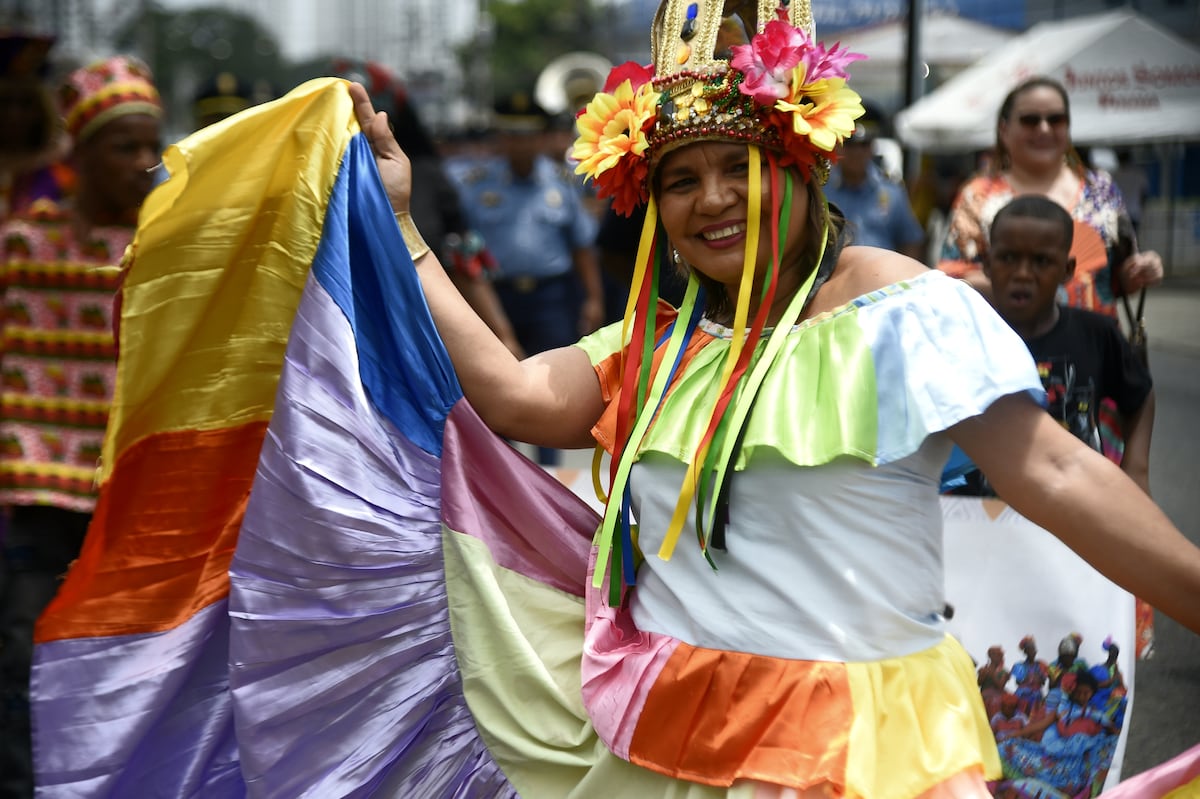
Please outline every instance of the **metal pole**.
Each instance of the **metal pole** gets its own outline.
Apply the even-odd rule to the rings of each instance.
[[[925,11],[925,0],[908,0],[908,11],[906,53],[906,66],[904,90],[904,104],[906,108],[913,104],[922,96],[926,74],[926,66],[923,58],[921,41]],[[911,186],[915,180],[919,170],[919,153],[911,148],[905,148],[904,173],[906,182]]]
[[[1161,158],[1160,174],[1161,189],[1166,198],[1165,242],[1161,254],[1165,275],[1170,276],[1173,272],[1176,230],[1178,162],[1182,154],[1182,145],[1176,142],[1168,142],[1156,148]]]

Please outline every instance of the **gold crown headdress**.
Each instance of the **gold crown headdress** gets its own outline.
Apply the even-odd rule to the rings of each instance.
[[[571,156],[578,161],[577,172],[595,182],[600,197],[613,197],[613,209],[627,215],[648,197],[647,183],[654,161],[678,144],[707,139],[754,143],[781,154],[781,165],[797,165],[806,176],[824,177],[837,145],[854,131],[854,122],[863,112],[860,97],[845,85],[847,64],[862,57],[835,46],[829,49],[814,41],[809,0],[664,0],[656,14],[652,32],[652,64],[645,67],[629,62],[613,69],[604,88],[577,117],[579,135]]]

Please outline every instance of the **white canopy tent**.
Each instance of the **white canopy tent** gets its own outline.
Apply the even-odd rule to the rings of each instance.
[[[988,148],[994,143],[997,111],[1005,95],[1014,86],[1029,77],[1042,74],[1062,82],[1070,97],[1072,141],[1082,145],[1129,144],[1200,139],[1200,49],[1131,12],[1125,10],[1040,24],[996,49],[896,116],[896,133],[906,145],[928,152],[958,152]]]
[[[976,62],[983,56],[1014,38],[1014,32],[953,15],[939,14],[926,17],[921,24],[921,54],[926,63],[932,66],[966,67]],[[907,24],[903,21],[893,21],[822,37],[829,40],[838,40],[849,50],[867,55],[867,60],[853,63],[850,68],[853,77],[860,70],[874,68],[893,71],[905,65],[907,44]]]
[[[867,60],[854,62],[849,66],[850,84],[862,95],[888,109],[902,105],[907,53],[907,24],[903,21],[895,21],[824,36],[829,43],[837,39],[849,51],[867,55]],[[927,74],[938,80],[943,80],[966,68],[1014,37],[1014,32],[952,15],[930,15],[922,22],[920,50]]]

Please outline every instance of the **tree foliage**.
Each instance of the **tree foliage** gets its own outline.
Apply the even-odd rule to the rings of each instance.
[[[191,123],[191,101],[198,86],[221,72],[231,72],[249,82],[265,81],[277,95],[291,89],[291,67],[281,53],[276,38],[251,15],[221,7],[204,7],[178,12],[167,11],[156,4],[150,4],[144,13],[136,15],[115,34],[114,43],[119,50],[138,53],[151,67],[168,112],[168,123],[178,128],[188,128]]]
[[[490,0],[485,8],[492,20],[494,36],[490,49],[490,64],[493,87],[497,97],[519,91],[531,91],[541,69],[555,57],[571,51],[584,50],[595,51],[601,48],[596,29],[598,13],[592,0]]]

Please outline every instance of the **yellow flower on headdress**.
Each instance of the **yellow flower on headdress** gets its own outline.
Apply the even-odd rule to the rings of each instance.
[[[648,147],[647,132],[656,116],[658,96],[649,82],[642,83],[635,89],[631,80],[625,79],[610,92],[598,93],[577,118],[578,136],[570,156],[578,162],[575,172],[596,182],[599,197],[614,196],[614,210],[629,214],[640,199],[643,189],[639,187],[633,197],[631,183],[638,183],[644,175],[630,173],[645,170],[645,154]]]
[[[843,140],[853,133],[856,120],[865,113],[860,96],[853,90],[846,87],[844,78],[826,78],[811,84],[801,84],[792,94],[792,99],[777,101],[775,108],[780,111],[791,114],[793,131],[797,135],[806,136],[813,146],[822,151],[830,152]]]

